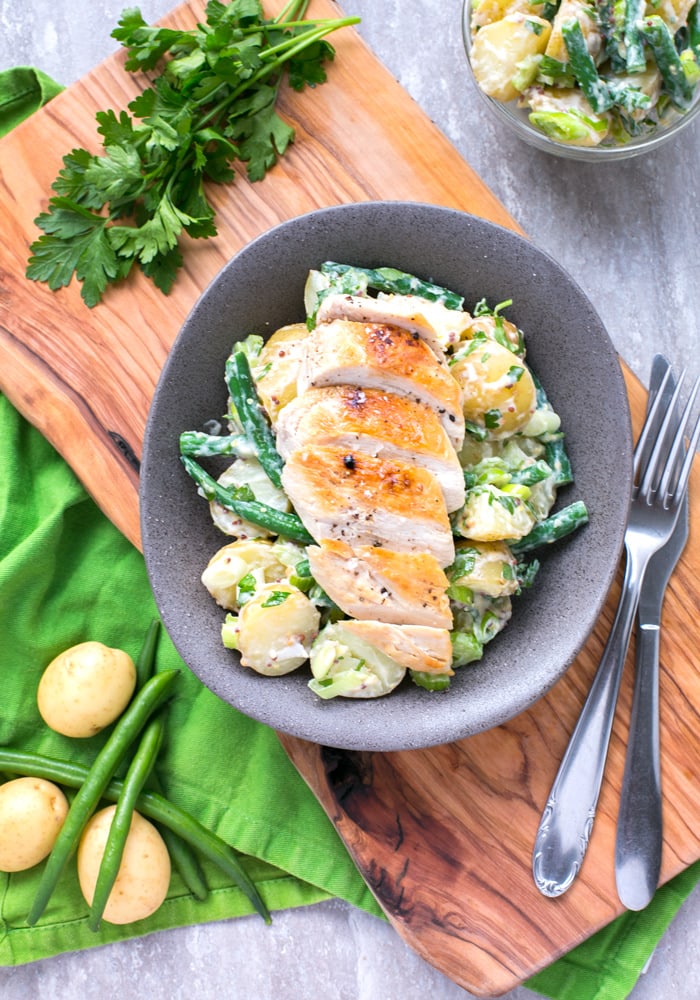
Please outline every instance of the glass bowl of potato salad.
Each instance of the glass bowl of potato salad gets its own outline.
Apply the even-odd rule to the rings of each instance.
[[[610,160],[631,157],[658,147],[688,125],[700,111],[700,0],[489,0],[464,0],[463,33],[468,60],[478,90],[494,113],[531,145],[556,155],[581,160]]]

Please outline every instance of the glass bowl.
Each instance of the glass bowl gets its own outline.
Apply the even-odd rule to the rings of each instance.
[[[473,5],[472,0],[464,0],[462,12],[462,33],[467,60],[478,94],[496,118],[507,125],[525,142],[545,152],[561,157],[575,160],[600,162],[627,159],[656,149],[671,139],[692,122],[700,112],[700,82],[696,85],[690,106],[684,111],[669,111],[664,122],[636,136],[631,136],[623,140],[607,138],[597,146],[576,145],[555,139],[534,126],[529,119],[530,107],[520,107],[516,100],[505,103],[488,96],[481,88],[474,75],[471,58],[472,48],[472,35],[471,26]]]

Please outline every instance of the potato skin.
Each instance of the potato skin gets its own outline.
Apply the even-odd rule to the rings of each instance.
[[[524,363],[507,348],[492,339],[476,340],[472,341],[472,349],[451,367],[451,373],[463,390],[463,407],[465,419],[485,429],[490,439],[497,439],[510,436],[523,428],[536,409],[536,391],[532,375]],[[511,377],[511,372],[516,372],[518,377]],[[489,422],[489,415],[494,419]]]
[[[265,373],[257,383],[258,394],[274,427],[280,410],[296,396],[296,384],[300,363],[303,341],[308,337],[310,332],[305,322],[284,326],[273,333],[263,347],[254,367],[254,374],[261,372]]]
[[[138,813],[134,812],[119,871],[105,908],[102,919],[113,924],[125,924],[144,919],[154,913],[165,900],[170,883],[171,867],[169,855],[165,844],[156,827]],[[111,805],[95,813],[83,831],[77,853],[77,872],[82,893],[89,905],[92,901],[105,845],[116,806]]]
[[[0,786],[0,870],[7,872],[23,871],[33,867],[46,858],[51,851],[68,812],[68,803],[61,789],[51,782],[44,779],[26,776],[11,780]]]
[[[308,657],[311,643],[318,633],[321,614],[305,594],[284,581],[265,584],[253,598],[243,606],[239,619],[239,650],[241,654],[241,665],[268,676],[281,676],[298,668]],[[288,598],[281,603],[268,605],[268,600],[276,594],[287,594]]]
[[[69,648],[53,659],[46,668],[40,680],[37,693],[38,709],[46,724],[63,735],[73,737],[90,737],[101,731],[121,714],[129,702],[136,685],[136,668],[130,656],[122,650],[112,648],[95,641],[87,641]]]

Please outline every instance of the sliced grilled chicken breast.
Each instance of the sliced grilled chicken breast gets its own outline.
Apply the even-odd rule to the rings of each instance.
[[[382,546],[398,552],[422,552],[432,554],[442,567],[449,565],[454,560],[454,542],[442,492],[432,473],[418,466],[372,456],[338,447],[323,446],[297,449],[287,458],[282,475],[283,487],[306,528],[317,542],[328,538],[344,541],[353,546],[361,545]]]
[[[367,324],[337,320],[317,327],[304,343],[297,388],[298,395],[313,387],[336,385],[350,385],[362,388],[374,388],[408,397],[428,405],[437,415],[457,452],[462,446],[465,431],[461,389],[451,374],[445,360],[440,360],[418,335],[388,324]]]
[[[407,625],[391,624],[375,621],[343,620],[343,628],[370,643],[401,665],[413,670],[452,675],[452,647],[448,630],[412,624]]]
[[[446,591],[449,581],[433,556],[422,553],[399,553],[381,547],[359,546],[355,550],[344,542],[327,539],[318,546],[309,546],[307,552],[312,576],[339,608],[352,618],[398,624],[414,624],[449,629],[452,625],[452,615]]]
[[[416,296],[383,294],[376,297],[332,294],[323,299],[317,313],[316,320],[317,324],[343,319],[365,323],[388,323],[418,334],[439,358],[443,358],[445,349],[459,341],[464,330],[468,329],[473,320],[469,313],[447,308],[440,303],[429,301]]]
[[[456,510],[463,506],[465,494],[464,475],[457,456],[438,417],[427,405],[409,398],[376,389],[366,389],[349,386],[333,386],[308,389],[285,406],[278,415],[276,447],[285,460],[298,448],[316,445],[334,445],[351,450],[356,449],[372,455],[418,464],[430,470],[440,483],[448,512]]]

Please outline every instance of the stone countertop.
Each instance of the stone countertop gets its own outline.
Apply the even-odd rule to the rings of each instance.
[[[595,166],[552,157],[526,146],[489,115],[466,72],[461,36],[461,0],[344,0],[343,10],[363,17],[358,30],[375,53],[440,128],[536,244],[562,264],[594,302],[619,353],[644,383],[654,354],[661,350],[693,375],[700,373],[700,326],[693,282],[700,281],[700,212],[698,174],[700,119],[668,145],[644,157]],[[457,1000],[471,996],[416,956],[387,924],[341,903],[334,901],[276,914],[270,929],[248,918],[163,932],[133,941],[70,954],[15,969],[0,969],[0,996],[5,1000],[44,1000],[67,997],[95,1000],[118,992],[121,997],[154,1000],[247,996],[259,1000],[424,1000]],[[67,0],[2,0],[0,7],[0,68],[34,64],[64,84],[71,84],[117,48],[110,34],[127,2],[100,0],[78,5]],[[696,930],[700,919],[700,888],[682,907],[629,1000],[696,1000],[700,995],[700,955]],[[144,0],[140,6],[145,19],[153,22],[175,5],[167,0]],[[526,1000],[537,996],[522,986],[508,993],[503,1000]]]

